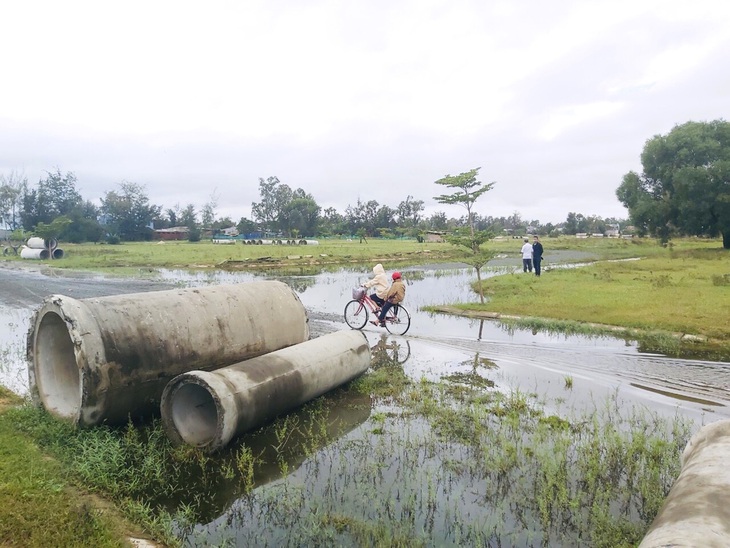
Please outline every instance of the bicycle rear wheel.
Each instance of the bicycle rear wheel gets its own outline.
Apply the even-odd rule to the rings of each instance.
[[[344,319],[348,326],[354,329],[362,329],[367,322],[369,313],[367,308],[363,303],[358,300],[351,300],[346,305],[344,311]]]
[[[400,305],[392,307],[387,313],[385,321],[385,326],[389,333],[399,335],[404,335],[410,327],[411,319],[410,315],[406,308]]]

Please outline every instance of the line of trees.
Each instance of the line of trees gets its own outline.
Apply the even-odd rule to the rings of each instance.
[[[504,233],[545,235],[587,233],[605,233],[611,228],[633,225],[640,235],[653,235],[665,242],[675,235],[723,236],[723,247],[730,250],[730,123],[721,120],[710,122],[689,122],[676,126],[667,136],[657,135],[647,141],[641,156],[643,173],[626,173],[616,192],[618,199],[629,210],[629,219],[603,218],[570,212],[564,222],[556,224],[525,220],[516,212],[506,217],[480,216],[470,209],[467,216],[449,219],[443,211],[424,216],[424,202],[409,195],[394,207],[374,200],[365,202],[358,199],[341,213],[331,206],[323,210],[312,195],[301,188],[293,190],[274,176],[259,180],[259,201],[252,203],[252,219],[242,217],[237,223],[228,217],[217,218],[218,197],[215,192],[199,211],[194,204],[167,208],[150,203],[144,186],[123,180],[115,190],[107,191],[98,206],[80,195],[74,173],[48,172],[33,189],[26,178],[14,172],[0,176],[0,228],[47,234],[72,242],[93,241],[134,241],[152,239],[154,229],[176,226],[188,226],[191,239],[199,238],[203,229],[215,231],[234,226],[243,234],[266,233],[295,238],[342,235],[368,237],[419,237],[426,231],[454,232],[461,228],[498,234]],[[444,194],[441,203],[450,203]]]
[[[161,205],[151,204],[144,186],[123,180],[116,189],[105,192],[98,205],[82,198],[75,173],[64,173],[57,169],[39,180],[35,188],[15,172],[0,176],[0,227],[57,238],[71,242],[96,242],[143,241],[153,239],[154,229],[182,226],[188,227],[191,240],[199,239],[202,231],[207,229],[213,233],[235,226],[241,234],[274,234],[290,237],[360,236],[365,237],[421,237],[425,231],[452,231],[466,227],[498,234],[509,232],[517,234],[533,233],[542,235],[604,232],[609,225],[623,221],[570,213],[565,222],[556,225],[525,220],[516,212],[506,217],[481,216],[472,211],[460,218],[448,218],[443,211],[424,216],[424,201],[409,195],[395,206],[357,199],[354,204],[349,204],[342,213],[331,207],[323,210],[311,194],[300,188],[293,190],[274,176],[259,180],[259,200],[252,203],[252,219],[242,217],[237,223],[228,217],[218,218],[216,214],[219,199],[215,191],[199,211],[193,204],[164,209]]]

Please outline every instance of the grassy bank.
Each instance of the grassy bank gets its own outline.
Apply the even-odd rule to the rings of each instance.
[[[139,530],[121,518],[116,510],[77,485],[66,466],[39,448],[37,438],[20,430],[12,415],[6,410],[18,408],[22,401],[0,386],[0,486],[0,545],[24,547],[79,546],[118,547],[128,545],[130,535],[138,536]],[[57,443],[65,443],[60,438]]]
[[[333,265],[379,261],[390,264],[411,263],[426,261],[450,261],[460,256],[459,250],[446,243],[419,243],[414,240],[393,240],[371,239],[364,242],[333,239],[322,240],[316,245],[245,245],[239,242],[234,244],[215,244],[210,241],[192,242],[139,242],[116,245],[100,244],[63,244],[64,255],[62,259],[43,262],[56,268],[85,269],[104,271],[135,268],[263,268],[273,265]],[[10,261],[21,261],[19,257],[10,257]]]
[[[556,332],[623,335],[641,340],[656,350],[669,353],[699,350],[716,359],[728,359],[730,355],[730,325],[726,320],[730,315],[730,254],[716,242],[711,246],[706,242],[684,241],[680,245],[665,249],[656,245],[639,247],[641,260],[605,261],[575,269],[557,267],[548,263],[542,277],[522,273],[501,275],[483,280],[483,287],[488,303],[456,303],[447,308],[459,312],[521,317],[503,320],[515,325]]]

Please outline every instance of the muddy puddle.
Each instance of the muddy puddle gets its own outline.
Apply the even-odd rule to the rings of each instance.
[[[529,474],[511,477],[509,469],[502,476],[469,463],[490,461],[488,446],[477,455],[472,444],[441,438],[438,426],[385,397],[376,401],[343,388],[324,397],[318,405],[294,412],[278,430],[270,425],[246,436],[216,458],[236,469],[233,479],[205,485],[192,473],[186,499],[156,500],[173,511],[187,504],[188,515],[179,521],[179,533],[189,545],[304,545],[322,542],[323,535],[334,544],[365,538],[367,544],[380,538],[420,538],[429,545],[567,543],[575,541],[562,530],[544,529],[526,501],[537,479]],[[474,271],[459,265],[431,265],[402,269],[407,285],[406,305],[412,316],[411,329],[400,338],[368,324],[364,329],[373,351],[373,368],[388,367],[392,374],[417,382],[446,380],[454,385],[479,391],[523,394],[550,414],[570,416],[610,406],[613,414],[635,413],[689,421],[693,430],[706,423],[730,417],[730,363],[680,359],[640,352],[636,343],[608,337],[562,336],[502,327],[498,323],[421,312],[422,306],[476,300],[469,287]],[[282,280],[296,290],[308,312],[313,336],[347,328],[341,315],[353,288],[370,276],[369,267],[264,273],[170,270],[144,272],[144,280],[135,280],[135,290],[241,282],[262,278]],[[25,337],[30,316],[45,292],[65,293],[80,297],[124,292],[124,283],[99,277],[89,286],[75,288],[71,279],[44,285],[32,295],[0,306],[0,320],[6,327],[0,336],[0,382],[19,394],[26,394]],[[243,446],[259,457],[251,467],[239,466]],[[514,271],[513,266],[496,266],[488,275]],[[380,523],[378,531],[368,530],[368,523]],[[241,477],[248,468],[253,478]],[[349,530],[346,536],[331,532]]]

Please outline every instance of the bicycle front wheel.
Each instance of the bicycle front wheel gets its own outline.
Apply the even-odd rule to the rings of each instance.
[[[410,315],[406,308],[400,305],[391,307],[386,316],[385,323],[386,328],[390,333],[398,335],[404,335],[410,327],[411,319]]]
[[[358,300],[352,300],[346,304],[344,311],[344,319],[348,326],[354,329],[362,329],[368,321],[368,315],[369,313],[367,308],[363,303]]]

